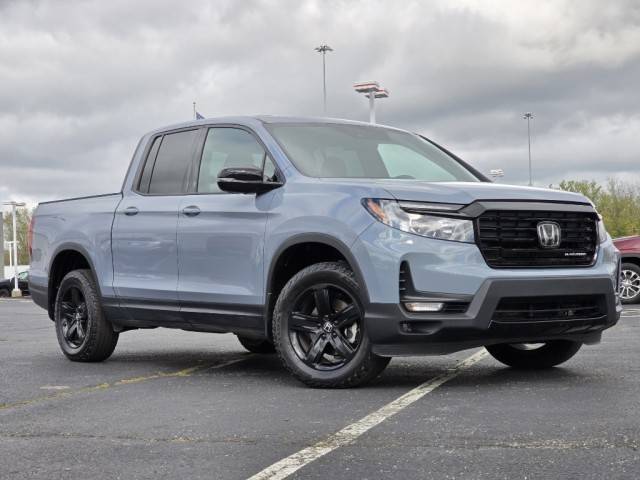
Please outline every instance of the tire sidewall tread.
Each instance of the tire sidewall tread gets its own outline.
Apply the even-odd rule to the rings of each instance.
[[[275,348],[272,342],[268,340],[264,339],[258,339],[250,338],[239,335],[237,335],[238,340],[241,345],[248,351],[252,353],[261,354],[271,354],[275,353]]]
[[[363,328],[362,342],[355,356],[344,366],[336,370],[326,371],[315,370],[303,363],[297,356],[289,340],[288,330],[283,327],[289,321],[284,316],[291,304],[300,293],[312,286],[323,281],[338,284],[350,293],[360,303],[359,308],[364,312],[361,300],[361,292],[353,272],[345,262],[322,262],[306,267],[294,275],[286,284],[280,293],[275,305],[272,324],[274,344],[279,357],[287,370],[295,377],[307,385],[316,388],[348,388],[361,385],[376,377],[389,364],[390,358],[376,356],[372,353],[370,343],[366,333],[366,321],[362,320],[361,328]]]
[[[554,367],[567,361],[575,355],[582,348],[582,343],[565,340],[556,340],[554,341],[549,341],[539,348],[531,350],[524,350],[516,348],[509,344],[504,344],[490,345],[485,347],[492,357],[504,364],[511,367],[519,369],[546,369]]]
[[[65,276],[60,284],[56,298],[54,314],[57,338],[61,349],[67,358],[73,361],[86,362],[97,362],[105,360],[113,353],[118,340],[119,334],[113,330],[111,323],[105,317],[101,305],[97,288],[91,270],[75,270],[70,272]],[[68,285],[75,285],[81,289],[87,306],[88,317],[87,332],[88,337],[80,348],[74,350],[68,346],[62,335],[60,307],[63,292]]]

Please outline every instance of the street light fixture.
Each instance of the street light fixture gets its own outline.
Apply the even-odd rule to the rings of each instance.
[[[17,230],[16,211],[16,207],[24,207],[26,204],[23,202],[18,202],[12,201],[10,202],[4,202],[3,205],[10,206],[12,207],[12,215],[13,237],[12,247],[13,249],[13,256],[14,278],[14,289],[12,292],[12,297],[21,297],[22,293],[19,287],[17,266],[18,268],[17,241]]]
[[[334,50],[331,47],[325,44],[323,44],[315,48],[315,51],[322,53],[323,77],[323,111],[326,116],[327,113],[327,105],[326,82],[326,53]]]
[[[533,186],[532,179],[532,174],[531,151],[531,143],[530,126],[530,122],[534,117],[531,112],[526,112],[522,117],[527,120],[528,140],[528,148],[529,170],[529,186]]]
[[[389,92],[387,89],[380,87],[377,81],[369,81],[367,82],[362,82],[354,84],[353,86],[356,92],[365,94],[366,97],[369,98],[369,123],[376,124],[375,107],[375,98],[385,98],[389,97]]]
[[[495,179],[504,177],[504,173],[503,169],[491,169],[489,173],[491,174],[489,175]]]

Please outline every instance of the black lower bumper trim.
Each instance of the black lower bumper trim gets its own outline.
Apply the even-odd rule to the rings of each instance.
[[[411,314],[396,304],[369,304],[366,310],[367,331],[372,342],[374,353],[384,356],[432,355],[452,353],[456,351],[492,344],[538,342],[561,339],[589,343],[599,343],[602,331],[616,324],[620,316],[621,308],[613,289],[613,283],[610,277],[598,277],[515,279],[511,280],[489,279],[484,282],[464,314]],[[518,321],[499,322],[496,311],[501,300],[507,298],[555,297],[559,295],[592,295],[602,299],[600,309],[589,318],[555,317],[546,318],[537,314],[533,319],[525,317]]]

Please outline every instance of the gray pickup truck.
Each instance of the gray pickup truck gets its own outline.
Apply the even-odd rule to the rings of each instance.
[[[263,116],[208,119],[160,129],[143,136],[136,150],[120,193],[41,203],[35,213],[32,228],[31,292],[34,301],[49,312],[63,353],[73,361],[103,361],[113,353],[120,333],[133,329],[163,327],[205,332],[234,333],[250,352],[277,352],[287,369],[300,380],[314,387],[345,387],[361,384],[377,376],[394,356],[443,354],[484,346],[497,360],[516,368],[549,368],[570,359],[583,345],[599,343],[603,331],[617,323],[622,308],[616,294],[620,267],[618,253],[590,201],[581,195],[560,191],[493,184],[471,166],[428,139],[399,129],[347,121]]]

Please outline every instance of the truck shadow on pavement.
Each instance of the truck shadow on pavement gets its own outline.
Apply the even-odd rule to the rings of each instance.
[[[273,382],[306,388],[288,373],[276,354],[263,355],[253,354],[242,351],[219,351],[205,352],[185,349],[176,351],[144,352],[116,352],[113,357],[103,364],[73,364],[84,370],[88,368],[94,371],[103,368],[112,372],[122,369],[123,374],[133,368],[137,370],[170,372],[193,369],[189,375],[208,376],[213,380],[222,375],[226,376],[245,377],[254,381]],[[543,384],[547,386],[556,384],[565,386],[569,381],[590,378],[590,382],[598,379],[586,373],[569,367],[559,367],[543,370],[520,370],[489,363],[483,363],[470,368],[452,381],[447,383],[447,388],[474,385],[480,387],[520,384],[528,385]],[[448,371],[457,362],[454,358],[443,356],[441,357],[414,357],[394,359],[380,376],[360,389],[377,389],[394,387],[412,388]]]

